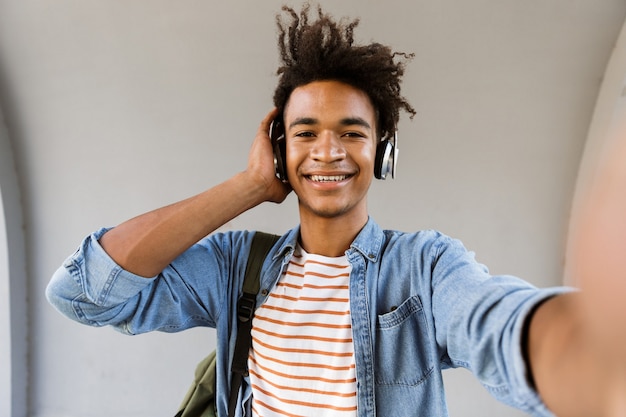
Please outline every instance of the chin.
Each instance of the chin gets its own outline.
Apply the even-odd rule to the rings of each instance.
[[[313,206],[300,203],[301,213],[306,212],[320,218],[327,219],[332,219],[344,217],[354,213],[355,214],[359,211],[358,207],[354,206]]]

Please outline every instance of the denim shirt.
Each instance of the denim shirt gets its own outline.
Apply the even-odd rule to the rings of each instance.
[[[357,378],[358,416],[447,416],[447,410],[441,370],[452,367],[464,367],[470,370],[493,396],[503,402],[537,416],[552,416],[529,383],[522,349],[524,328],[528,315],[541,300],[569,290],[564,288],[538,289],[516,277],[491,275],[460,242],[435,231],[411,233],[382,230],[371,218],[345,253],[352,266],[350,281],[350,302]],[[100,247],[98,240],[107,230],[101,229],[84,240],[78,250],[56,271],[46,291],[48,299],[60,312],[77,321],[93,326],[111,325],[128,335],[152,331],[176,332],[196,326],[214,327],[217,332],[217,406],[219,415],[227,415],[230,365],[235,344],[236,306],[243,280],[248,253],[254,232],[236,231],[211,235],[189,249],[156,277],[142,278],[122,269]],[[299,235],[299,227],[280,237],[263,264],[257,307],[262,304],[290,261]],[[244,380],[237,416],[250,416],[251,389]]]

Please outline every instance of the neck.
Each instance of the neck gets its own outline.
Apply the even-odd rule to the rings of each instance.
[[[358,216],[341,216],[330,218],[325,218],[317,216],[301,216],[300,237],[300,243],[306,252],[331,257],[343,256],[360,231],[366,225],[368,218],[367,212]]]

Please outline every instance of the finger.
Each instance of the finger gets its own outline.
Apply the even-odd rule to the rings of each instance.
[[[265,133],[269,133],[269,129],[271,124],[273,121],[278,115],[278,110],[277,108],[273,108],[264,118],[261,122],[259,128],[259,132]]]

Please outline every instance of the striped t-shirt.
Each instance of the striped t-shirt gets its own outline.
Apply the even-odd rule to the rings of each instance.
[[[253,394],[252,415],[261,417],[282,416],[355,416],[357,405],[355,364],[349,304],[349,276],[351,267],[345,256],[339,257],[328,257],[307,253],[298,245],[288,267],[266,301],[255,313],[252,330],[252,346],[248,363]]]

